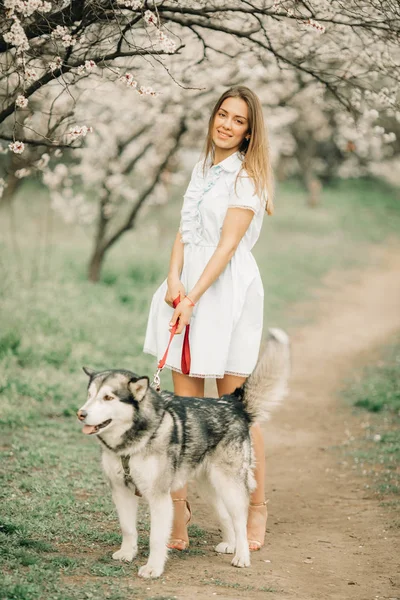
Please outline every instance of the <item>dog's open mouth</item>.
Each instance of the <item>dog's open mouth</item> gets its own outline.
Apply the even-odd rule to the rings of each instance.
[[[84,425],[82,432],[89,435],[96,433],[110,424],[112,420],[110,419],[109,419],[98,425]]]

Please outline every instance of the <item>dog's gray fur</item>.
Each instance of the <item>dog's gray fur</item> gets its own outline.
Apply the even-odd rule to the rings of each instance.
[[[289,369],[289,345],[287,336],[282,330],[270,330],[270,335],[263,353],[252,375],[232,394],[218,398],[205,398],[179,397],[169,392],[158,393],[151,388],[147,377],[141,377],[127,370],[110,370],[98,372],[83,368],[89,376],[88,399],[77,415],[85,425],[83,431],[97,436],[102,446],[102,465],[111,487],[121,526],[123,539],[120,550],[113,554],[113,559],[131,561],[137,553],[136,515],[137,505],[135,486],[149,503],[151,524],[149,558],[147,564],[139,569],[139,576],[156,578],[162,574],[167,556],[167,544],[172,526],[173,510],[170,492],[179,489],[193,476],[200,476],[208,482],[221,522],[223,541],[216,547],[216,551],[235,554],[231,564],[240,567],[250,566],[250,557],[246,533],[246,525],[249,495],[255,487],[253,472],[254,461],[249,430],[253,423],[267,420],[270,411],[285,395]]]

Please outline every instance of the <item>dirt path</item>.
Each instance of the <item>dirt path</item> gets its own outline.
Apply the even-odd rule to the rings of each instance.
[[[250,598],[312,600],[384,600],[400,598],[399,556],[400,541],[395,539],[396,530],[387,528],[391,516],[381,508],[377,499],[364,488],[365,481],[343,462],[343,455],[332,447],[342,445],[353,428],[359,427],[359,422],[335,396],[345,378],[356,367],[360,367],[374,348],[400,329],[400,254],[398,246],[376,249],[371,256],[372,266],[362,271],[334,274],[326,280],[326,286],[312,302],[298,308],[307,314],[316,313],[312,323],[291,333],[293,346],[293,372],[290,397],[265,427],[268,473],[267,495],[270,499],[266,546],[261,552],[252,554],[252,569],[232,569],[228,556],[217,556],[211,550],[218,538],[215,520],[202,500],[194,500],[195,522],[210,532],[204,541],[205,556],[199,545],[195,546],[199,555],[171,556],[163,581],[139,584],[145,598],[177,598],[181,600],[219,598]]]

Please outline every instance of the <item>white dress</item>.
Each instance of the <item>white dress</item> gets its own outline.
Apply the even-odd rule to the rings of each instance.
[[[209,165],[204,176],[202,168],[203,161],[198,162],[194,167],[189,185],[185,194],[181,215],[180,231],[184,245],[184,265],[180,279],[187,293],[194,287],[218,244],[226,212],[229,207],[239,207],[253,210],[255,214],[233,257],[217,280],[208,288],[194,308],[190,324],[190,340],[191,363],[190,376],[221,378],[226,374],[246,376],[252,372],[257,361],[262,332],[264,291],[258,268],[251,251],[260,234],[266,206],[256,194],[252,181],[243,170],[234,185],[243,160],[238,151],[214,166]],[[143,352],[155,355],[158,361],[163,355],[169,340],[169,322],[174,311],[164,300],[167,289],[166,279],[157,290],[152,299]],[[168,355],[166,366],[181,373],[182,334],[174,336]]]

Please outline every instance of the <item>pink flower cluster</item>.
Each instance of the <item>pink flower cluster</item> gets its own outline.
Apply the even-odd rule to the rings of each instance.
[[[142,7],[142,0],[117,0],[117,4],[123,7],[130,8],[136,10]]]
[[[158,18],[151,10],[146,10],[144,16],[144,20],[148,25],[152,25],[156,28],[158,36],[158,40],[160,44],[163,51],[170,54],[174,53],[176,49],[176,45],[174,41],[163,32],[160,27]]]
[[[37,79],[37,73],[34,69],[28,68],[26,68],[24,73],[26,78],[28,79],[35,80]]]
[[[15,20],[11,27],[9,32],[4,33],[3,38],[6,43],[13,45],[21,52],[28,50],[29,46],[28,39],[22,26],[19,20],[16,17]]]
[[[89,72],[95,69],[96,68],[96,64],[95,61],[91,60],[86,60],[84,64],[84,66],[87,72]]]
[[[21,94],[17,96],[16,101],[15,103],[18,108],[26,108],[28,105],[28,99],[23,95]]]
[[[176,49],[176,45],[174,41],[160,30],[159,31],[159,41],[162,48],[165,52],[170,53],[174,53]]]
[[[119,77],[119,81],[125,84],[129,87],[136,89],[138,85],[138,84],[136,80],[134,80],[132,73],[127,72],[124,76]],[[142,95],[149,95],[154,96],[159,95],[152,88],[144,86],[140,86],[137,90],[138,93]]]
[[[74,41],[67,27],[59,25],[52,31],[51,36],[53,40],[60,40],[63,47],[67,48],[73,45]]]
[[[9,149],[16,154],[22,154],[24,151],[25,147],[23,142],[19,141],[16,141],[9,144]]]
[[[325,26],[316,21],[312,19],[309,19],[304,22],[307,28],[313,29],[315,31],[319,33],[324,33],[326,30]]]
[[[54,60],[49,62],[48,65],[49,68],[52,72],[58,69],[62,64],[62,59],[60,56],[56,56]]]
[[[158,19],[156,15],[151,11],[150,10],[146,10],[143,18],[148,25],[153,25],[157,27],[158,25]]]
[[[128,87],[136,88],[137,86],[137,81],[136,81],[131,73],[126,73],[126,74],[120,77],[119,79],[123,84],[124,82],[127,86]]]
[[[138,89],[138,93],[142,95],[147,95],[156,96],[158,95],[157,92],[152,89],[152,88],[144,86],[142,86]]]
[[[19,179],[21,179],[31,174],[31,169],[27,168],[23,168],[15,171],[15,176]]]
[[[86,60],[84,64],[78,66],[77,69],[78,74],[83,74],[86,70],[86,72],[90,72],[94,70],[96,66],[96,63],[92,60]]]
[[[20,13],[23,17],[28,17],[36,11],[44,13],[50,12],[52,8],[51,3],[45,0],[4,0],[4,5],[7,10],[12,14],[15,12]]]
[[[93,132],[93,128],[91,127],[83,126],[75,126],[70,128],[69,132],[67,134],[71,139],[72,142],[80,137],[84,137],[89,133]]]

